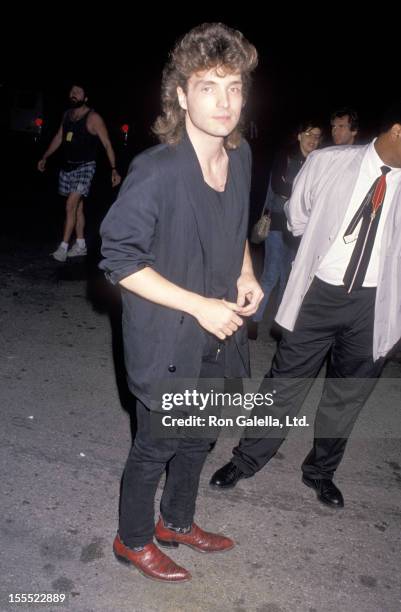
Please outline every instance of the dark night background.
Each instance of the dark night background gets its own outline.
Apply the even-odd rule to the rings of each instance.
[[[222,435],[202,473],[198,512],[201,525],[234,537],[240,546],[226,559],[196,559],[192,551],[180,551],[172,558],[194,572],[192,584],[170,589],[120,569],[112,556],[112,541],[118,518],[119,481],[135,428],[133,397],[128,391],[124,367],[119,294],[97,267],[100,256],[99,224],[118,194],[111,186],[110,165],[102,148],[91,192],[85,204],[87,255],[60,264],[50,256],[61,240],[65,200],[57,194],[60,157],[52,155],[42,175],[36,165],[59,126],[72,81],[84,79],[91,88],[91,104],[106,120],[122,176],[135,153],[155,143],[149,129],[158,113],[161,71],[175,39],[200,22],[221,21],[241,30],[260,52],[248,114],[258,127],[258,137],[250,140],[255,170],[251,198],[251,223],[261,213],[274,151],[300,119],[318,114],[326,126],[325,144],[329,144],[330,111],[347,104],[360,113],[360,143],[375,137],[381,112],[390,103],[400,101],[400,19],[390,6],[375,6],[370,15],[367,4],[357,9],[350,4],[304,4],[297,10],[288,2],[278,6],[243,2],[237,10],[228,2],[220,11],[172,3],[160,5],[56,3],[50,6],[16,3],[2,10],[2,35],[0,39],[0,121],[2,188],[0,203],[0,284],[1,358],[0,373],[2,500],[0,524],[4,562],[1,567],[0,611],[11,608],[4,603],[8,593],[68,593],[67,610],[106,612],[166,610],[357,612],[400,611],[400,556],[399,537],[401,520],[400,403],[401,345],[387,364],[384,376],[351,444],[337,482],[346,495],[346,510],[337,516],[319,504],[301,482],[299,467],[306,450],[305,436],[292,434],[268,468],[230,493],[214,492],[206,485],[214,470],[229,459],[234,440]],[[43,92],[43,128],[40,140],[10,130],[13,91]],[[273,294],[256,342],[250,342],[253,382],[264,376],[277,346],[270,332],[277,292]],[[262,268],[263,245],[253,247],[256,273]],[[130,124],[129,142],[124,146],[121,124]],[[311,396],[313,410],[321,382]]]
[[[222,21],[239,30],[258,48],[259,61],[247,114],[257,125],[258,137],[250,140],[254,156],[254,177],[251,220],[256,216],[263,203],[271,160],[275,149],[301,119],[312,116],[321,118],[326,126],[326,143],[329,143],[329,118],[332,110],[345,105],[354,107],[360,115],[360,142],[364,143],[376,134],[381,111],[389,104],[401,98],[398,53],[398,29],[387,16],[384,23],[377,14],[362,15],[350,6],[332,7],[327,17],[322,17],[322,8],[305,7],[303,11],[296,11],[290,6],[258,9],[253,3],[236,10],[196,10],[171,4],[162,15],[156,5],[143,16],[135,6],[108,5],[103,11],[98,7],[84,11],[80,5],[60,5],[57,15],[33,8],[28,16],[24,8],[12,20],[11,37],[3,43],[3,65],[1,78],[2,130],[8,150],[8,179],[9,192],[5,205],[10,211],[10,221],[2,233],[12,232],[14,227],[20,235],[32,234],[32,221],[42,236],[55,241],[63,215],[62,207],[53,208],[46,229],[31,213],[31,202],[36,201],[46,216],[45,203],[57,199],[57,154],[52,157],[44,177],[36,171],[36,163],[57,129],[66,106],[66,97],[72,80],[82,80],[89,85],[92,105],[105,119],[115,148],[120,169],[123,175],[133,155],[155,142],[150,132],[150,126],[158,113],[161,72],[169,51],[178,37],[195,25],[205,21]],[[10,133],[8,128],[11,93],[16,87],[42,91],[44,96],[44,125],[40,141],[33,144]],[[108,185],[108,165],[102,153],[91,197],[96,201],[96,214],[92,221],[96,225],[115,197]],[[124,147],[120,127],[124,122],[130,125],[128,144]]]

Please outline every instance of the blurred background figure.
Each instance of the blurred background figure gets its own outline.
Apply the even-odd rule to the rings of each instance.
[[[345,107],[333,112],[331,116],[331,132],[334,145],[351,145],[355,144],[355,141],[358,134],[359,125],[359,121],[357,112],[349,107]]]
[[[96,162],[99,140],[104,148],[111,166],[111,179],[113,187],[120,183],[121,178],[116,168],[115,156],[106,126],[101,116],[88,106],[88,98],[87,91],[80,85],[74,84],[69,93],[70,109],[64,114],[61,125],[42,158],[38,163],[38,170],[44,172],[47,160],[61,145],[63,161],[59,177],[59,193],[67,198],[63,238],[56,251],[52,254],[53,258],[60,262],[65,262],[68,257],[86,256],[87,250],[84,235],[85,220],[83,206],[84,198],[88,197],[91,185],[96,169]],[[69,251],[69,242],[75,229],[76,241]]]
[[[291,268],[291,264],[295,257],[300,239],[292,237],[287,228],[287,222],[284,210],[284,205],[291,195],[293,182],[308,155],[320,145],[323,133],[321,123],[314,119],[309,119],[299,124],[295,138],[291,143],[280,150],[274,160],[264,209],[270,212],[271,220],[270,230],[265,242],[264,268],[260,281],[265,296],[253,318],[254,323],[261,322],[268,302],[274,289],[278,284],[277,301],[277,307],[281,301]],[[249,329],[249,337],[255,339],[257,335],[257,326],[250,324]]]

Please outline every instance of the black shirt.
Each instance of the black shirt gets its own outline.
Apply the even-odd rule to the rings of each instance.
[[[202,240],[206,246],[204,254],[205,266],[206,296],[220,299],[226,298],[230,284],[229,280],[232,276],[231,265],[234,259],[234,254],[238,249],[238,242],[236,242],[236,228],[239,224],[239,212],[235,205],[235,195],[233,182],[229,167],[225,189],[222,193],[210,187],[205,181],[204,203],[201,232]]]
[[[224,191],[220,192],[212,188],[205,181],[202,222],[200,228],[203,242],[206,246],[204,251],[206,296],[219,299],[227,298],[229,289],[237,279],[238,272],[233,269],[233,264],[238,248],[239,241],[238,230],[241,224],[241,210],[237,204],[234,180],[229,165],[226,184]],[[228,337],[223,341],[205,331],[205,343],[204,352],[209,355],[214,351],[216,360],[224,363],[225,376],[230,376],[233,365],[239,362],[240,358],[236,344],[233,340],[234,336]]]
[[[64,161],[63,165],[66,170],[70,170],[79,165],[96,160],[99,138],[89,132],[86,125],[88,116],[91,111],[91,108],[79,120],[75,121],[71,119],[71,113],[68,111],[64,117],[62,125],[63,129],[63,153]]]

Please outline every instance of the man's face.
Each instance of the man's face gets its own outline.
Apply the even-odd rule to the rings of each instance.
[[[386,133],[386,159],[385,163],[395,168],[401,168],[401,124],[398,123],[393,125],[391,129]]]
[[[298,134],[298,140],[300,144],[301,153],[306,157],[319,146],[322,136],[322,132],[320,128],[311,126],[306,130]]]
[[[69,93],[69,97],[70,105],[74,108],[79,108],[79,107],[84,105],[87,99],[84,91],[81,87],[77,86],[73,86],[70,91]]]
[[[188,79],[186,93],[180,87],[176,88],[180,106],[186,111],[187,127],[200,133],[218,137],[227,137],[234,129],[238,123],[243,105],[242,79],[240,73],[226,73],[220,68],[215,68],[195,73]]]
[[[355,137],[358,131],[351,131],[349,115],[345,115],[343,116],[334,118],[331,122],[332,134],[332,138],[335,145],[349,145],[354,143]]]

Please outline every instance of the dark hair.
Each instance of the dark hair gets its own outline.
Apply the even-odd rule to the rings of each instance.
[[[80,80],[73,80],[70,86],[69,91],[74,87],[78,87],[83,90],[85,99],[90,97],[89,94],[90,89],[88,86],[88,84]]]
[[[297,135],[308,130],[308,129],[319,128],[322,132],[323,135],[323,124],[321,120],[312,117],[305,120],[302,120],[298,125],[296,132]]]
[[[185,129],[185,112],[179,105],[177,93],[177,87],[181,87],[185,92],[187,88],[187,82],[191,75],[197,72],[214,68],[220,68],[223,77],[224,72],[241,72],[245,97],[249,90],[251,78],[251,73],[257,65],[257,53],[255,47],[246,40],[242,33],[221,23],[204,23],[194,28],[180,39],[171,53],[163,72],[161,100],[162,104],[162,113],[156,120],[152,129],[162,143],[177,144],[181,139]],[[239,145],[241,137],[241,129],[238,125],[233,132],[225,138],[225,144],[226,148],[235,148]]]
[[[344,107],[334,111],[331,115],[330,120],[332,121],[337,118],[341,118],[347,115],[349,119],[350,127],[350,131],[357,131],[359,128],[359,118],[357,112],[353,109],[349,107]]]
[[[394,104],[387,108],[382,114],[380,122],[380,133],[383,133],[391,129],[392,126],[397,123],[401,125],[401,101]]]

